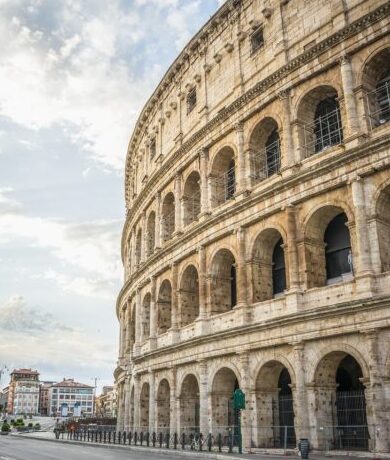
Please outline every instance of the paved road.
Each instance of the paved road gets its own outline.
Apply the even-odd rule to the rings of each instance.
[[[56,443],[11,436],[0,436],[0,460],[88,460],[86,459],[96,460],[166,460],[170,458],[175,458],[193,460],[193,456],[179,457],[156,453],[151,451],[145,452],[137,452],[126,449],[122,451],[118,449],[98,448],[99,447],[67,445],[62,443]]]

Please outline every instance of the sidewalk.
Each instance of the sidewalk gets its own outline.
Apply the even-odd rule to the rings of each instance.
[[[205,451],[199,452],[188,450],[183,451],[179,446],[176,450],[156,447],[137,446],[131,445],[108,444],[70,440],[66,439],[66,434],[63,439],[56,440],[53,431],[38,431],[40,432],[20,433],[12,433],[11,436],[25,437],[42,441],[64,443],[78,445],[87,445],[91,447],[114,449],[122,449],[135,450],[141,452],[150,452],[150,450],[166,455],[172,455],[184,457],[188,455],[205,459],[214,459],[229,460],[250,459],[252,460],[263,459],[267,460],[284,458],[301,459],[294,450],[290,450],[285,453],[282,449],[259,450],[255,449],[250,453],[243,453],[211,452]],[[330,457],[333,460],[361,460],[362,458],[381,459],[390,459],[390,453],[355,452],[341,451],[332,451],[327,453],[314,451],[310,453],[309,459],[314,460],[329,460]]]

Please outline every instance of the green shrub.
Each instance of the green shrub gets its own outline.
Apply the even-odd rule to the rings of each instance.
[[[39,423],[36,423],[34,427],[34,429],[39,430],[41,429],[41,427]]]
[[[33,427],[33,423],[31,422],[28,423],[28,428],[32,428]]]
[[[2,425],[1,430],[3,432],[9,432],[10,430],[10,425],[8,423],[4,422]]]

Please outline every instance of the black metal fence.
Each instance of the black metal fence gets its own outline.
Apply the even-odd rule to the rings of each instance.
[[[139,432],[135,431],[114,431],[80,429],[73,431],[64,431],[56,433],[57,439],[70,440],[89,443],[122,445],[152,447],[158,448],[200,451],[235,452],[239,452],[239,439],[232,429],[226,436],[220,433],[216,435],[197,433],[186,434],[185,432],[181,433],[172,433],[161,431],[154,432],[142,431]]]

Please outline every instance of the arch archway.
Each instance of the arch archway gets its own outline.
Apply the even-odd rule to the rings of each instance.
[[[187,435],[199,433],[200,419],[200,409],[199,386],[197,378],[193,374],[189,374],[184,378],[181,389],[180,396],[180,432],[184,432]]]
[[[155,243],[156,221],[156,216],[154,211],[153,211],[149,214],[147,222],[146,244],[146,251],[147,257],[151,256],[153,254],[155,247]]]
[[[213,163],[210,176],[211,190],[211,206],[214,207],[218,206],[234,197],[236,189],[236,172],[235,157],[233,149],[230,147],[225,147],[218,152],[218,153],[215,157]]]
[[[289,370],[280,361],[272,360],[265,364],[260,370],[256,379],[256,391],[257,425],[258,427],[257,440],[259,447],[283,447],[286,439],[288,447],[296,447],[296,441],[294,419],[294,404],[291,386],[292,382]]]
[[[165,197],[163,201],[162,208],[162,241],[165,242],[171,239],[175,230],[175,198],[173,193],[169,192]]]
[[[172,289],[171,284],[169,280],[164,280],[161,285],[159,290],[157,304],[157,324],[158,334],[164,333],[171,328],[172,301]]]
[[[362,77],[363,86],[366,92],[369,116],[372,127],[377,127],[390,121],[390,48],[385,48],[376,54],[365,66]]]
[[[200,176],[197,171],[193,171],[189,176],[186,181],[184,186],[183,201],[183,222],[184,226],[186,226],[197,220],[201,211],[201,197],[200,180]]]
[[[229,311],[237,304],[237,285],[236,266],[235,259],[231,251],[227,249],[220,249],[213,258],[211,265],[211,283],[212,287],[210,295],[211,299],[210,306],[210,314],[217,314]]]
[[[348,226],[348,218],[346,213],[341,207],[333,205],[327,205],[315,211],[306,224],[305,233],[305,256],[307,283],[308,288],[322,286],[342,281],[351,277],[353,266],[351,238]]]
[[[334,448],[350,450],[367,450],[369,438],[367,419],[366,403],[364,386],[362,382],[363,376],[362,367],[353,356],[343,351],[334,351],[323,357],[317,366],[315,374],[316,394],[318,411],[316,415],[318,427],[334,427],[324,433],[319,428],[319,441],[325,442],[324,436],[330,448]]]
[[[144,341],[150,337],[150,318],[151,298],[151,294],[147,293],[144,298],[143,302],[142,315],[142,327]]]
[[[378,239],[379,243],[381,263],[381,267],[383,272],[390,271],[390,183],[381,193],[378,200],[376,208],[377,224]]]
[[[150,396],[150,390],[149,383],[144,383],[141,390],[140,399],[140,422],[139,431],[148,432],[149,430],[149,422],[150,424],[149,418]]]
[[[338,94],[335,88],[325,85],[314,88],[304,96],[300,102],[297,115],[299,120],[302,124],[301,137],[300,141],[305,149],[306,156],[321,152],[332,146],[339,144],[343,141],[343,132],[341,115],[338,100]]]
[[[239,381],[234,371],[227,367],[223,367],[215,374],[212,385],[212,427],[213,433],[221,433],[225,436],[229,434],[229,429],[232,429],[235,434],[237,434],[238,420],[238,413],[233,408],[233,394],[235,390],[239,388]]]
[[[256,126],[250,138],[251,175],[252,181],[256,183],[275,174],[280,170],[281,158],[279,128],[276,122],[273,118],[267,117]]]
[[[199,281],[198,272],[194,265],[189,265],[185,270],[181,278],[180,287],[180,324],[182,327],[192,323],[199,315]]]
[[[164,379],[159,383],[157,394],[156,406],[157,416],[157,427],[158,431],[163,432],[169,432],[170,428],[170,386],[168,380]]]
[[[271,299],[276,296],[282,294],[287,287],[286,269],[283,238],[279,231],[273,228],[269,228],[261,232],[256,239],[253,249],[253,301],[258,302]]]

